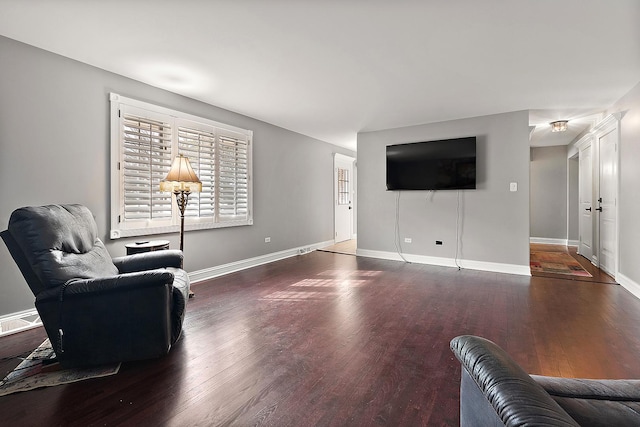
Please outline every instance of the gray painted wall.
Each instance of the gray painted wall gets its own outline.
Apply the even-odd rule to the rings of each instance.
[[[108,240],[110,175],[109,93],[113,92],[254,131],[253,160],[254,226],[186,232],[185,237],[185,269],[194,271],[262,255],[333,239],[333,151],[356,157],[355,153],[266,123],[137,82],[0,36],[0,61],[2,68],[0,82],[0,185],[0,227],[5,228],[12,210],[21,206],[54,203],[79,203],[87,205],[95,215],[99,231],[113,257],[125,254],[124,244],[137,239]],[[33,297],[4,245],[0,243],[0,315],[33,308]],[[178,248],[179,234],[153,237],[170,239],[172,248]],[[271,237],[271,244],[264,244],[264,237]]]
[[[567,239],[567,146],[551,146],[549,147],[531,147],[530,184],[530,234],[531,238]]]
[[[477,136],[477,189],[461,191],[462,232],[459,259],[529,266],[529,136],[528,111],[509,113],[358,134],[358,249],[395,252],[395,217],[397,192],[386,191],[385,170],[385,147],[392,144],[470,136]],[[401,241],[406,237],[412,237],[412,244],[402,244],[403,253],[454,259],[456,253],[456,233],[457,191],[438,191],[434,193],[423,191],[405,191],[400,193],[400,229]],[[518,192],[509,192],[509,182],[518,182]],[[443,246],[435,246],[435,240],[443,240]]]
[[[619,242],[619,271],[637,284],[640,284],[640,214],[640,198],[639,193],[640,183],[640,82],[607,112],[611,113],[624,112],[620,125],[620,162],[619,169],[620,177],[619,200],[619,227],[620,231]]]

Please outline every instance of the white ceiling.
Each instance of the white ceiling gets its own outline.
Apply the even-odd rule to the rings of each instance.
[[[554,145],[570,143],[570,133],[550,135],[548,121],[568,118],[571,132],[619,99],[640,80],[640,2],[636,0],[301,0],[112,0],[103,2],[82,0],[0,0],[0,34],[125,76],[354,150],[357,132],[375,130],[521,110],[531,110],[531,125],[540,125],[532,135],[532,145]]]

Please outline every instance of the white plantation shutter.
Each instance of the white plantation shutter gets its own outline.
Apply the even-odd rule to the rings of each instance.
[[[213,228],[252,224],[251,203],[251,146],[252,132],[143,102],[111,94],[112,136],[112,197],[111,238],[173,232],[179,230],[180,217],[173,194],[159,191],[159,183],[167,174],[175,157],[179,154],[186,155],[202,183],[202,192],[190,194],[185,215],[185,229]]]
[[[185,127],[178,127],[178,146],[179,152],[189,158],[192,167],[202,183],[202,191],[199,193],[193,193],[189,196],[189,200],[184,217],[213,218],[215,213],[215,134],[211,131],[207,131],[192,129]]]
[[[247,218],[249,210],[248,203],[249,176],[248,173],[248,141],[245,139],[224,135],[220,135],[218,140],[219,166],[219,200],[218,204],[219,208],[219,217],[220,221],[231,220],[239,220]]]
[[[124,221],[135,220],[151,220],[161,218],[171,218],[172,210],[170,194],[159,192],[159,183],[166,175],[170,168],[172,159],[171,150],[171,129],[168,124],[150,119],[125,114],[123,118],[123,153],[121,165],[122,174],[124,179]]]

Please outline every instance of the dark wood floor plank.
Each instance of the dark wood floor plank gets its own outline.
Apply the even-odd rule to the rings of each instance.
[[[601,280],[586,282],[546,276],[529,277],[396,262],[316,251],[194,285],[196,297],[189,301],[183,336],[165,358],[123,364],[116,376],[0,397],[0,424],[21,425],[307,426],[458,425],[460,365],[449,350],[449,340],[460,334],[487,336],[507,350],[527,371],[538,374],[599,378],[640,378],[640,301],[619,285]],[[38,346],[45,337],[41,327],[0,339],[0,358],[24,354]],[[1,360],[2,375],[12,369],[18,360]]]

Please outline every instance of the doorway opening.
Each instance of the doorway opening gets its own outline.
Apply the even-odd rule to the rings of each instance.
[[[619,224],[617,208],[618,195],[619,133],[619,119],[612,115],[598,123],[576,141],[563,154],[560,146],[532,148],[531,176],[537,178],[531,192],[532,233],[531,244],[546,244],[531,250],[532,274],[543,270],[539,264],[555,258],[567,260],[563,267],[581,269],[584,263],[596,271],[595,280],[607,283],[615,282],[618,269],[618,248]],[[564,217],[565,226],[561,226],[554,217]],[[564,202],[567,213],[561,211]],[[574,272],[574,276],[580,276],[582,272]],[[564,184],[567,192],[562,196]],[[552,267],[548,266],[547,271],[553,271]],[[541,162],[535,166],[535,160]],[[559,173],[562,168],[565,172]]]
[[[357,208],[356,185],[357,181],[356,172],[356,163],[355,158],[337,153],[334,153],[334,171],[333,175],[334,199],[334,244],[353,241],[342,246],[354,246],[354,252],[356,245],[356,212]]]

